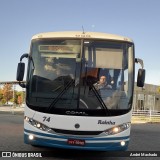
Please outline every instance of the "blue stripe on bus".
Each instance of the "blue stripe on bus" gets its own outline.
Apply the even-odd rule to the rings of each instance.
[[[25,143],[39,146],[53,147],[60,148],[71,149],[88,150],[104,151],[111,150],[127,150],[129,141],[126,141],[126,145],[121,147],[120,142],[116,142],[102,143],[101,142],[95,143],[87,143],[83,146],[77,146],[73,145],[75,146],[69,145],[67,144],[67,140],[65,141],[52,140],[38,137],[36,137],[32,140],[30,140],[28,139],[28,135],[26,134],[24,134],[24,139]]]
[[[80,139],[93,141],[98,140],[98,141],[109,140],[124,140],[129,138],[130,136],[117,137],[107,138],[101,138],[87,137],[77,137],[76,135],[74,136],[69,136],[71,135],[66,136],[54,135],[42,133],[28,130],[26,129],[23,130],[27,133],[28,133],[37,135],[47,137],[54,138],[69,139],[67,138]]]

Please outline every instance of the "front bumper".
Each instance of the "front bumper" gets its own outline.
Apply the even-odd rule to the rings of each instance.
[[[129,136],[119,137],[82,137],[61,135],[53,134],[49,134],[31,131],[26,129],[24,131],[24,142],[27,144],[35,145],[39,146],[43,146],[59,148],[71,149],[86,150],[106,151],[112,150],[114,151],[127,150],[129,142]],[[85,141],[85,145],[83,146],[71,145],[67,143],[68,139],[83,140]],[[33,137],[32,141],[31,139],[30,141],[29,137],[31,134]],[[125,141],[125,145],[121,145],[122,140],[124,143]]]

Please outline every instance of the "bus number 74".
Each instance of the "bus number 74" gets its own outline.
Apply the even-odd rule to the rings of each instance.
[[[45,121],[50,122],[50,117],[48,117],[44,116],[43,119],[43,123]]]

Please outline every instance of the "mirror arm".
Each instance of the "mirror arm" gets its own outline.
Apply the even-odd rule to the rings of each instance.
[[[28,55],[30,54],[27,53],[23,54],[20,58],[20,62],[21,62],[23,58],[28,58],[30,56]]]
[[[144,67],[144,64],[142,59],[136,58],[135,59],[135,63],[140,63],[140,64],[143,70]]]
[[[30,54],[27,53],[23,54],[20,58],[20,63],[22,63],[22,59],[24,58],[28,58],[30,56],[28,55]],[[26,88],[26,83],[21,81],[19,81],[19,85],[23,88]]]
[[[23,88],[26,88],[26,84],[21,82],[22,81],[19,81],[19,85]]]
[[[140,63],[140,64],[142,68],[142,69],[141,69],[138,70],[137,83],[138,88],[139,87],[143,87],[144,86],[145,78],[145,69],[143,69],[144,68],[144,64],[142,59],[136,58],[135,59],[135,63]]]

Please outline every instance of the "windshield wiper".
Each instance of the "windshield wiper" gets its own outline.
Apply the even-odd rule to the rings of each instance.
[[[72,79],[66,86],[64,86],[63,90],[60,92],[50,105],[47,109],[48,112],[52,110],[55,106],[55,105],[59,100],[71,86],[71,85],[76,81]]]
[[[93,84],[89,81],[87,81],[89,85],[94,93],[96,97],[102,106],[105,110],[106,115],[110,115],[110,112],[104,102],[96,89]]]

